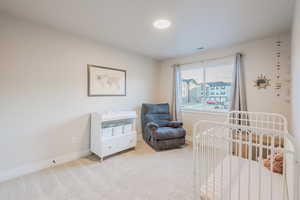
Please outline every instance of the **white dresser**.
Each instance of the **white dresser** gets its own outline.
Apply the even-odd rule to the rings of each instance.
[[[137,138],[136,125],[136,112],[130,111],[124,111],[120,112],[94,113],[91,114],[91,151],[100,157],[102,162],[105,157],[114,154],[127,149],[134,148],[136,145]]]

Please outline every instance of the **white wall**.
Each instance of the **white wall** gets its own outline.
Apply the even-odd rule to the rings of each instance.
[[[296,3],[295,11],[294,16],[294,22],[292,36],[292,108],[293,128],[293,132],[297,140],[298,146],[300,145],[300,125],[299,121],[300,117],[300,86],[300,4],[299,0]]]
[[[0,180],[2,175],[11,176],[15,173],[22,173],[22,170],[29,171],[33,162],[37,166],[43,167],[41,162],[53,158],[71,155],[79,155],[89,150],[89,112],[101,111],[137,109],[142,102],[155,102],[158,70],[157,62],[142,56],[98,44],[82,38],[11,18],[0,15],[0,116]],[[127,97],[87,97],[87,64],[91,64],[119,68],[127,70]]]
[[[298,156],[300,156],[299,152],[300,148],[300,125],[299,121],[300,117],[300,85],[300,1],[296,0],[295,10],[294,15],[294,19],[292,31],[292,107],[293,133],[296,139],[296,147],[298,152]],[[298,188],[300,189],[300,187],[298,184]],[[300,182],[298,178],[298,183]],[[298,157],[299,161],[300,157]]]
[[[290,82],[290,35],[287,33],[280,36],[280,37],[283,42],[282,51],[282,69],[281,73],[283,78],[283,85],[281,98],[276,96],[274,88],[275,72],[275,43],[278,39],[279,36],[276,36],[254,41],[251,41],[244,43],[221,49],[216,49],[184,57],[167,60],[161,63],[160,82],[160,102],[170,102],[171,98],[172,78],[171,65],[177,63],[183,63],[196,61],[233,55],[237,52],[243,53],[243,59],[245,71],[246,91],[249,111],[271,112],[280,113],[286,116],[290,122]],[[183,113],[183,120],[188,130],[190,131],[192,127],[192,123],[200,119],[211,119],[224,120],[224,114],[216,113],[206,114],[208,113],[200,113],[200,114],[185,112],[187,113]],[[254,87],[254,81],[261,73],[272,79],[271,83],[272,86],[265,90],[263,89],[259,90]]]

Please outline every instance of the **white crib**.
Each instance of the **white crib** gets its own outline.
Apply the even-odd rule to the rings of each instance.
[[[298,190],[297,157],[294,142],[294,138],[287,132],[287,120],[282,116],[277,114],[246,112],[235,112],[229,112],[226,122],[200,121],[195,124],[193,138],[194,160],[194,200],[298,200]],[[283,169],[281,173],[272,172],[278,163],[273,162],[275,155],[281,153],[283,156]],[[270,160],[270,169],[265,168],[262,161],[268,157]]]

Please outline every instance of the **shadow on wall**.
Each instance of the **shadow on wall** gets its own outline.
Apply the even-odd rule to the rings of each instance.
[[[34,157],[39,158],[50,158],[70,153],[77,152],[81,152],[89,150],[90,138],[90,114],[86,114],[77,118],[65,120],[65,121],[59,124],[53,125],[47,128],[46,131],[38,135],[34,136],[33,141],[34,139],[34,148],[36,149]]]

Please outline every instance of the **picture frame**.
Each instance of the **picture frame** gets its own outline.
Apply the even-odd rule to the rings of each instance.
[[[88,64],[87,67],[87,73],[88,77],[87,80],[88,82],[87,93],[89,97],[106,96],[126,96],[126,70],[108,67],[99,66],[90,64]]]

